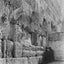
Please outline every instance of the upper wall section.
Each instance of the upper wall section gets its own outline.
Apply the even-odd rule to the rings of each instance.
[[[43,17],[45,17],[48,23],[49,22],[53,22],[54,26],[55,25],[60,22],[61,10],[60,6],[57,1],[57,0],[0,0],[2,1],[6,1],[7,4],[9,2],[7,1],[11,1],[10,5],[11,4],[12,4],[11,8],[12,6],[14,8],[14,12],[12,14],[17,17],[21,16],[19,15],[23,13],[22,12],[23,10],[25,14],[29,15],[33,12],[31,11],[36,11],[39,15],[40,19],[39,17],[39,23],[41,20],[41,24],[43,21]],[[2,9],[4,12],[4,8],[6,12],[7,10],[3,4],[1,4],[1,5],[3,9]],[[20,13],[18,15],[14,15],[18,12]],[[51,28],[51,27],[52,26],[48,27]],[[60,10],[60,14],[59,12]],[[3,13],[3,12],[2,11],[2,13]]]

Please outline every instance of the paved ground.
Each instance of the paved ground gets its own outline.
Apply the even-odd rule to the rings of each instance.
[[[48,64],[64,64],[64,61],[56,61],[54,62]]]

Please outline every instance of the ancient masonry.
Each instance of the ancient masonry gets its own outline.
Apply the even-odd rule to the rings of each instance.
[[[0,0],[0,64],[40,64],[43,60],[43,54],[45,50],[45,47],[49,45],[48,40],[48,35],[51,33],[55,33],[57,30],[57,25],[59,25],[60,21],[60,13],[57,11],[60,11],[60,8],[56,0]]]

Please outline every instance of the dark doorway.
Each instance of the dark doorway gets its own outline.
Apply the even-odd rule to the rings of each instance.
[[[31,37],[32,45],[38,46],[37,45],[37,34],[34,32],[32,32]]]

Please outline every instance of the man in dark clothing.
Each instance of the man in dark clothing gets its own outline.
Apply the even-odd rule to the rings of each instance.
[[[54,51],[50,48],[52,47],[46,47],[46,49],[43,55],[43,60],[42,58],[43,62],[41,63],[46,64],[50,62],[53,62],[54,60]]]

